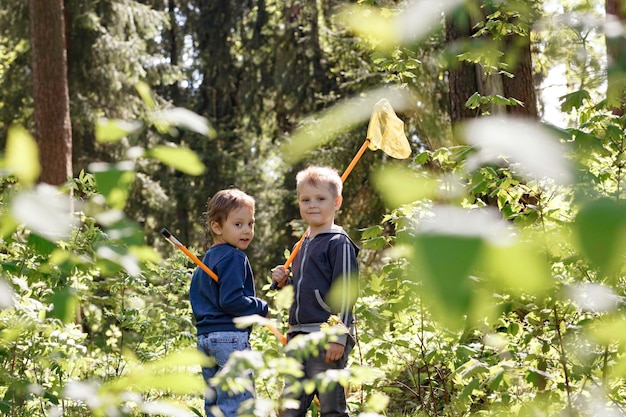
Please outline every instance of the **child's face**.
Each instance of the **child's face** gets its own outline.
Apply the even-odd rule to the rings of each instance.
[[[341,196],[334,196],[327,185],[322,185],[317,187],[307,183],[302,183],[298,189],[298,201],[301,217],[308,223],[312,230],[322,231],[329,228],[333,225],[335,213],[341,206]]]
[[[243,251],[248,247],[254,236],[254,226],[255,222],[253,209],[247,206],[243,206],[230,212],[227,218],[222,225],[215,221],[211,222],[211,226],[214,236],[214,244],[227,243]]]

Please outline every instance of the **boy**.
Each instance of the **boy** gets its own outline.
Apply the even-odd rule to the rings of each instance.
[[[289,341],[299,335],[320,331],[324,323],[328,322],[332,314],[337,314],[347,331],[335,341],[330,343],[326,351],[321,350],[319,355],[310,356],[302,362],[304,375],[300,380],[309,379],[326,370],[345,368],[350,351],[354,345],[352,308],[357,295],[349,283],[358,273],[357,257],[359,249],[340,226],[334,225],[334,218],[342,203],[342,181],[336,170],[326,167],[313,166],[299,172],[296,177],[297,198],[301,216],[310,228],[293,263],[293,277],[289,279],[290,271],[280,265],[273,270],[272,278],[281,289],[288,281],[294,285],[294,300],[289,313],[289,329],[287,335]],[[300,403],[299,409],[288,409],[283,412],[282,417],[304,416],[316,393],[320,403],[322,417],[348,416],[344,387],[337,384],[333,389],[323,392],[307,394],[303,392],[296,398]],[[331,303],[327,297],[332,286],[334,291],[341,290],[341,302]],[[291,381],[286,381],[285,396],[291,396]],[[331,310],[330,304],[337,304],[342,307]]]
[[[195,320],[198,337],[198,350],[215,359],[217,365],[202,369],[203,376],[210,389],[205,396],[205,410],[207,417],[221,414],[211,409],[216,405],[225,417],[235,417],[241,402],[254,397],[252,392],[233,394],[223,391],[218,386],[211,386],[211,379],[224,365],[233,351],[250,349],[249,336],[251,328],[243,329],[237,328],[232,320],[236,317],[258,314],[264,317],[268,314],[268,304],[256,297],[253,274],[249,261],[243,250],[247,249],[254,236],[255,199],[238,189],[228,189],[217,192],[207,203],[207,224],[212,237],[213,243],[204,256],[203,261],[218,277],[217,283],[200,268],[196,269],[193,275],[190,288],[190,300]]]

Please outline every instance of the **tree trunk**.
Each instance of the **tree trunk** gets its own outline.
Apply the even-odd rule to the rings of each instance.
[[[449,69],[450,97],[450,115],[453,126],[460,121],[478,116],[477,111],[466,108],[465,103],[477,91],[482,97],[500,95],[509,98],[514,98],[524,103],[524,106],[513,106],[491,105],[488,110],[492,114],[499,114],[503,113],[538,118],[537,102],[533,79],[531,50],[529,37],[524,37],[510,35],[502,41],[503,51],[508,58],[509,70],[515,77],[511,78],[497,73],[486,73],[481,65],[461,62]],[[454,51],[455,45],[470,41],[473,34],[472,28],[482,19],[486,19],[490,14],[496,11],[491,3],[479,1],[467,2],[465,8],[460,8],[452,15],[446,18],[446,44]]]
[[[29,6],[33,83],[35,134],[39,145],[42,170],[40,181],[55,185],[64,184],[72,175],[72,137],[69,108],[69,96],[67,74],[67,60],[65,40],[64,11],[63,0],[30,0]]]
[[[513,78],[503,77],[504,96],[508,98],[514,98],[522,102],[524,106],[507,106],[507,113],[537,119],[538,115],[537,99],[533,79],[532,62],[532,58],[529,38],[517,36],[506,41],[506,49],[507,53],[517,58],[516,62],[511,62],[511,71],[514,76]]]
[[[616,115],[621,116],[625,114],[626,90],[626,40],[622,29],[617,31],[607,30],[606,37],[606,43],[608,62],[607,100],[612,111]],[[607,28],[615,27],[618,23],[622,28],[626,23],[626,3],[622,0],[606,0],[605,5],[607,24]]]
[[[449,111],[452,125],[453,127],[460,122],[466,119],[476,117],[476,111],[466,107],[465,104],[470,97],[479,90],[478,82],[479,76],[476,65],[462,61],[452,64],[448,72],[449,82],[449,101],[450,107]],[[471,26],[469,14],[463,9],[459,9],[456,13],[446,18],[445,26],[446,44],[455,49],[455,43],[471,38]]]

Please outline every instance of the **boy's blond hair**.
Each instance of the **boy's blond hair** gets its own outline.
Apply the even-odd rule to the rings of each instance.
[[[218,224],[223,225],[229,214],[234,210],[244,207],[250,208],[254,215],[255,207],[255,201],[253,197],[238,189],[234,188],[219,191],[207,201],[206,216],[206,226],[212,237],[214,238],[213,232],[210,226],[213,221],[217,222]]]
[[[298,191],[302,184],[309,184],[315,187],[319,187],[322,185],[327,185],[334,197],[342,196],[343,183],[339,174],[338,171],[333,168],[325,166],[311,166],[299,172],[296,176],[296,187]]]

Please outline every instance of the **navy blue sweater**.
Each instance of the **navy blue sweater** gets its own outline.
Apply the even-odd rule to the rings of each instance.
[[[313,239],[305,238],[301,248],[293,262],[293,275],[291,282],[294,286],[294,301],[290,309],[289,320],[289,333],[300,332],[308,333],[320,330],[320,326],[329,319],[331,314],[337,314],[351,335],[353,328],[353,314],[352,309],[358,294],[358,268],[357,257],[359,250],[357,246],[340,226],[333,225],[331,229],[316,235]],[[331,287],[339,296],[332,300],[328,298]],[[339,342],[345,344],[346,336],[340,338]]]
[[[202,268],[197,268],[194,272],[190,287],[190,300],[195,320],[198,335],[222,331],[248,331],[252,329],[241,329],[236,327],[233,321],[235,317],[257,314],[265,317],[268,312],[268,306],[266,302],[256,297],[253,273],[248,259],[244,252],[228,244],[220,244],[211,247],[204,256],[203,261],[218,277],[217,284]]]

